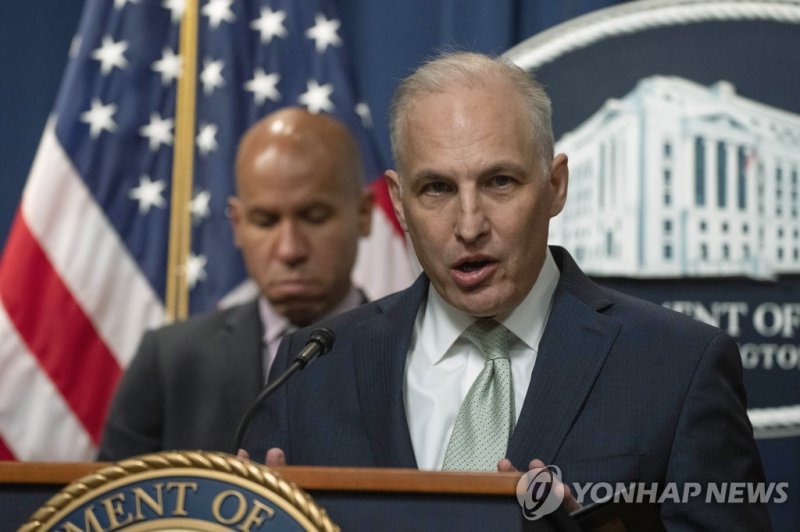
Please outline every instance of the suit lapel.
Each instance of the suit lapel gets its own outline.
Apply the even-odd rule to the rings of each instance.
[[[548,463],[555,457],[601,369],[621,327],[619,322],[602,314],[602,310],[612,304],[606,292],[586,277],[563,250],[554,247],[553,253],[561,269],[561,276],[548,323],[541,342],[531,384],[525,399],[519,421],[510,439],[508,456],[517,467],[525,469],[532,458],[539,458]],[[404,407],[404,375],[406,358],[418,309],[428,290],[428,280],[423,274],[411,287],[380,305],[378,314],[361,322],[356,329],[353,343],[356,383],[368,436],[377,467],[417,467]]]
[[[220,369],[222,374],[231,375],[235,381],[224,387],[225,391],[229,396],[225,403],[233,406],[231,415],[240,417],[263,386],[263,351],[262,346],[263,328],[258,311],[257,300],[232,309],[226,319],[226,326],[221,338],[221,353],[227,353],[222,362],[226,367]]]
[[[621,324],[598,311],[612,304],[607,294],[584,275],[566,254],[554,248],[553,253],[561,267],[561,277],[554,299],[550,317],[540,344],[537,359],[518,423],[509,442],[508,456],[516,467],[526,469],[529,461],[535,457],[551,464],[592,387],[619,332]]]
[[[406,416],[403,397],[405,361],[418,309],[427,291],[428,281],[423,275],[410,288],[389,299],[380,306],[381,313],[360,323],[357,328],[354,342],[356,383],[370,443],[377,467],[417,467]]]

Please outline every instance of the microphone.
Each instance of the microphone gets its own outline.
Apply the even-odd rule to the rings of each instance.
[[[293,374],[299,370],[303,369],[315,359],[327,353],[331,348],[335,340],[333,332],[326,328],[321,328],[313,331],[307,343],[295,358],[290,367],[271,383],[265,386],[248,408],[238,425],[234,438],[233,449],[233,454],[237,454],[250,422],[261,402],[274,392],[278,388]]]
[[[294,362],[300,364],[300,369],[304,369],[311,361],[318,357],[323,355],[329,351],[335,340],[334,334],[328,328],[321,328],[313,331],[309,340],[305,346],[295,358]],[[286,373],[292,370],[290,366]]]

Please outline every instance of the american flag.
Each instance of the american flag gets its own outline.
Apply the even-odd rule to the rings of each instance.
[[[178,46],[181,20],[189,0],[87,0],[55,109],[45,128],[0,265],[0,459],[85,461],[94,457],[115,384],[133,355],[143,330],[163,324],[169,234],[171,177],[175,144],[176,86],[182,67],[182,52]],[[190,313],[207,311],[248,291],[245,273],[225,216],[226,198],[233,193],[233,164],[237,140],[251,123],[280,106],[298,105],[337,116],[356,132],[363,149],[368,176],[379,177],[379,168],[369,128],[369,106],[359,101],[334,5],[322,0],[202,0],[199,5],[197,98],[195,116],[191,254],[186,265]],[[371,237],[362,243],[354,278],[374,298],[409,285],[413,275],[405,243],[390,210],[383,178],[371,183],[378,196]]]

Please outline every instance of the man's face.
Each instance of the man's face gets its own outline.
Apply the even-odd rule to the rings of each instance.
[[[357,252],[358,238],[369,234],[372,197],[354,192],[352,182],[341,175],[344,170],[340,162],[331,160],[332,156],[321,150],[289,151],[274,147],[262,152],[238,167],[239,197],[229,200],[236,244],[241,249],[248,272],[275,309],[297,325],[306,325],[320,318],[341,300],[350,288],[350,276]]]
[[[442,297],[453,306],[477,318],[508,314],[524,299],[537,278],[546,253],[549,219],[560,211],[565,201],[568,175],[566,156],[561,155],[546,163],[538,155],[519,99],[503,80],[478,90],[454,87],[442,93],[425,96],[412,103],[407,116],[406,160],[403,176],[389,171],[391,193],[397,214],[410,236],[421,265]]]

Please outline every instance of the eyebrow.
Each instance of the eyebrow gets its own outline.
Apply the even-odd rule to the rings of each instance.
[[[495,174],[508,172],[520,175],[525,175],[525,171],[524,167],[517,163],[513,163],[508,161],[501,161],[478,171],[478,177],[480,178]],[[424,169],[411,176],[411,182],[414,183],[424,181],[442,179],[450,179],[449,175],[432,169]]]
[[[502,161],[485,169],[479,173],[479,177],[483,177],[503,173],[513,173],[519,175],[525,175],[525,171],[524,167],[516,163],[506,162]]]
[[[430,169],[424,169],[411,176],[410,182],[415,183],[422,181],[436,180],[441,179],[448,179],[447,175],[437,171]]]

